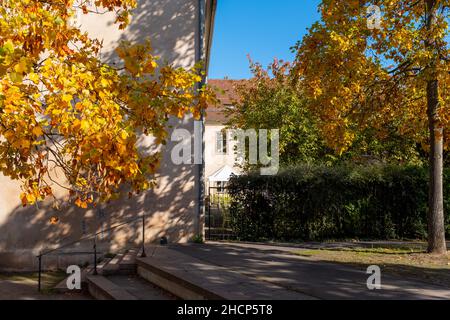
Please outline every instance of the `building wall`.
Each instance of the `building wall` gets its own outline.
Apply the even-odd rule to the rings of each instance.
[[[22,208],[19,198],[20,188],[18,183],[1,175],[0,180],[2,190],[0,197],[0,269],[36,269],[36,256],[41,250],[77,240],[81,237],[137,217],[143,213],[148,215],[146,222],[146,242],[154,242],[164,235],[172,242],[186,242],[201,231],[198,204],[198,168],[194,165],[174,166],[170,159],[170,151],[173,145],[170,141],[163,151],[164,157],[158,177],[158,187],[132,199],[124,199],[89,210],[80,209],[68,204],[60,211],[53,210],[50,202]],[[160,56],[162,61],[181,67],[190,68],[199,56],[198,47],[198,0],[141,0],[133,16],[129,27],[124,31],[118,30],[117,25],[113,25],[114,17],[110,14],[90,15],[80,15],[75,23],[79,23],[94,38],[103,39],[102,59],[114,64],[117,60],[114,50],[120,40],[142,41],[147,38],[151,39],[155,55]],[[102,252],[115,252],[126,245],[135,246],[140,243],[142,226],[140,221],[118,229],[113,233],[105,234],[98,238],[98,245]],[[44,266],[63,265],[74,262],[80,263],[89,256],[79,254],[91,252],[93,241],[89,240],[70,247],[44,259]],[[172,129],[185,128],[193,132],[193,120],[186,117],[183,121],[171,120]],[[142,137],[139,142],[142,149],[151,150],[155,147],[151,138]],[[59,216],[60,222],[54,226],[49,223],[50,216]],[[64,198],[64,193],[60,192],[59,197]]]
[[[236,156],[234,150],[236,142],[230,139],[229,134],[227,141],[228,141],[227,150],[227,154],[218,154],[216,151],[216,133],[220,132],[226,128],[224,125],[216,123],[209,123],[207,122],[205,126],[205,181],[205,185],[208,187],[214,187],[214,185],[210,185],[208,179],[209,177],[222,168],[227,165],[237,171],[239,170],[236,166]]]

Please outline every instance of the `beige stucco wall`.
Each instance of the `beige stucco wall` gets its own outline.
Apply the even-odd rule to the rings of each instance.
[[[164,157],[158,178],[158,187],[130,200],[125,199],[89,210],[80,209],[68,204],[63,210],[57,212],[51,208],[50,204],[43,204],[22,208],[19,199],[19,184],[1,176],[0,181],[2,191],[0,195],[0,269],[36,269],[36,255],[40,250],[53,247],[79,239],[84,234],[89,234],[139,216],[142,212],[148,214],[146,229],[146,242],[156,241],[162,236],[167,236],[170,242],[186,242],[201,231],[198,210],[198,166],[194,165],[174,166],[170,160],[170,151],[173,145],[170,141],[164,150]],[[191,67],[195,62],[198,55],[197,49],[198,21],[198,0],[141,0],[128,28],[122,32],[112,23],[114,18],[110,14],[92,15],[80,15],[78,21],[91,37],[103,39],[102,58],[111,63],[115,63],[114,49],[120,40],[142,41],[147,37],[151,39],[155,54],[161,57],[163,61],[182,67]],[[141,237],[141,225],[139,222],[117,230],[114,234],[105,235],[98,243],[103,252],[113,252],[124,247],[126,243],[139,244]],[[67,249],[64,253],[45,258],[44,265],[48,266],[57,262],[61,265],[73,262],[79,263],[88,256],[70,253],[91,251],[93,241],[89,240]],[[186,128],[193,132],[193,119],[186,119],[182,121],[172,120],[171,124],[175,128]],[[154,148],[151,138],[142,138],[140,142],[142,148]],[[50,225],[49,218],[55,214],[61,219],[57,225]]]

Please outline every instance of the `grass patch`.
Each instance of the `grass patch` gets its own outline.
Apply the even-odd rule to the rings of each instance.
[[[54,293],[54,287],[68,275],[63,271],[49,271],[41,273],[41,283],[42,293],[46,294],[50,294]],[[0,280],[8,281],[25,285],[29,286],[33,286],[37,288],[38,282],[38,275],[37,271],[32,273],[8,273],[0,274]]]
[[[314,255],[322,253],[326,251],[338,252],[351,253],[362,255],[362,256],[367,255],[379,254],[384,255],[398,255],[421,254],[425,254],[426,252],[425,250],[420,248],[398,247],[394,247],[386,248],[382,247],[372,248],[366,248],[360,247],[362,248],[333,248],[327,249],[307,250],[303,250],[296,253],[300,254],[309,255]]]

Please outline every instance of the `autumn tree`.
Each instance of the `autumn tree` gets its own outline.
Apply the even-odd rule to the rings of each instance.
[[[261,64],[250,61],[250,69],[252,73],[252,78],[248,80],[239,82],[235,85],[236,98],[232,107],[226,110],[228,118],[228,127],[235,129],[280,129],[280,160],[282,165],[289,165],[298,163],[315,161],[323,157],[326,153],[325,147],[319,134],[315,122],[305,104],[305,99],[290,85],[291,81],[290,77],[291,65],[287,62],[275,60],[266,70]]]
[[[383,132],[389,124],[395,123],[399,134],[413,138],[428,150],[430,161],[430,194],[428,223],[429,253],[446,253],[443,204],[443,151],[448,145],[450,114],[449,106],[450,62],[448,21],[449,23],[450,0],[385,0],[381,1],[347,0],[322,0],[320,7],[322,18],[320,22],[315,23],[298,46],[295,75],[298,84],[309,96],[309,105],[321,120],[321,129],[329,144],[339,153],[344,152],[354,141],[357,131],[368,126]],[[375,28],[369,23],[374,17],[374,5],[378,6],[382,14],[380,28]]]
[[[395,163],[422,164],[424,159],[416,142],[410,137],[402,135],[397,132],[398,124],[394,122],[384,125],[385,132],[380,132],[369,127],[361,129],[356,122],[350,125],[355,134],[352,145],[341,154],[336,155],[326,144],[318,129],[319,122],[314,112],[308,108],[308,96],[302,89],[292,86],[293,78],[293,72],[291,63],[275,59],[267,68],[256,62],[250,61],[251,78],[244,81],[237,81],[234,86],[236,98],[231,108],[227,108],[228,126],[236,129],[280,129],[280,161],[283,166],[287,166],[305,163],[320,163],[328,165],[333,165],[345,162],[370,163],[380,163],[384,162]]]
[[[167,65],[158,66],[157,59],[152,53],[149,41],[142,44],[121,43],[116,51],[123,63],[121,67],[116,68],[102,62],[98,55],[101,45],[99,41],[91,38],[71,21],[77,9],[85,12],[115,11],[117,26],[122,29],[127,26],[129,14],[136,4],[134,0],[95,0],[96,10],[91,10],[86,1],[64,0],[2,0],[0,11],[0,170],[3,175],[23,182],[21,199],[24,205],[34,203],[53,195],[53,189],[57,186],[67,189],[77,205],[83,207],[118,196],[122,186],[128,186],[131,192],[140,192],[154,185],[153,175],[158,167],[159,153],[146,153],[137,148],[138,134],[152,135],[156,145],[163,143],[167,136],[166,123],[170,116],[183,117],[187,112],[199,116],[201,110],[213,97],[206,88],[196,89],[196,84],[202,79],[199,65],[191,70],[177,69]]]

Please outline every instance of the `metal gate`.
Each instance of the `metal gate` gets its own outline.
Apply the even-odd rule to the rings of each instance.
[[[226,187],[209,187],[206,199],[206,217],[205,222],[206,240],[230,240],[234,238],[233,232],[230,223],[229,207],[230,207],[231,198]]]

